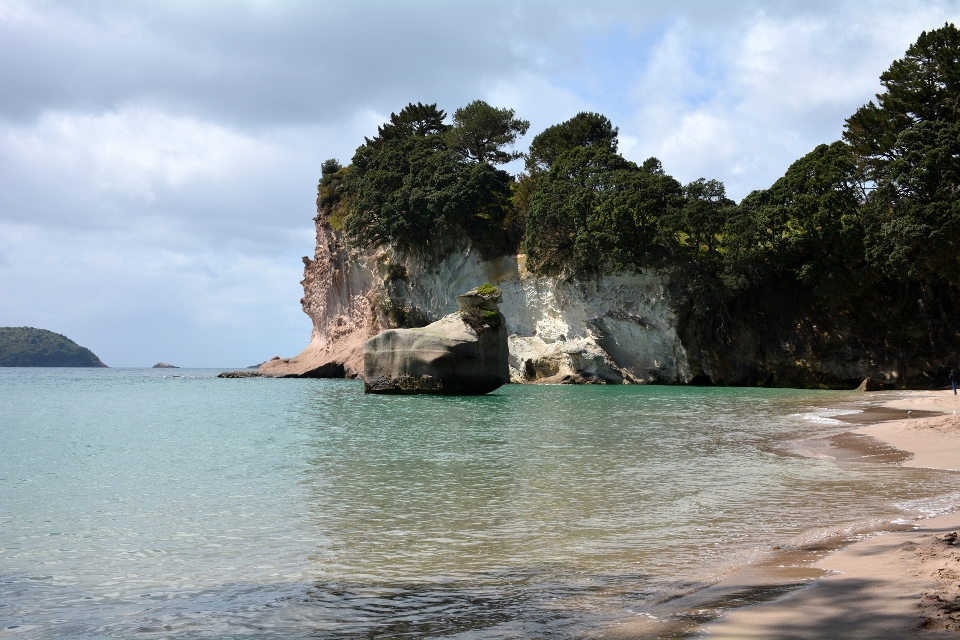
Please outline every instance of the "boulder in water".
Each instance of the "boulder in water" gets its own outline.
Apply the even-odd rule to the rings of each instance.
[[[422,328],[387,330],[363,343],[365,393],[403,394],[479,395],[488,393],[509,382],[509,356],[506,324],[498,306],[502,299],[500,290],[492,285],[485,284],[457,297],[458,311]]]

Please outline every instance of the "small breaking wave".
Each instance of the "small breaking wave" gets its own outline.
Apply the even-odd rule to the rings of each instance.
[[[827,408],[823,409],[819,409],[805,413],[792,414],[793,417],[797,417],[803,420],[820,424],[825,424],[838,425],[845,424],[841,421],[835,418],[839,416],[852,415],[862,413],[862,409],[846,409]]]

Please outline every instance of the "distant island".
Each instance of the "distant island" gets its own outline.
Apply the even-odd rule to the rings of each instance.
[[[0,366],[5,367],[108,367],[92,351],[77,344],[65,336],[48,330],[29,327],[0,327]]]
[[[179,368],[179,367],[168,363],[162,362],[158,362],[157,364],[153,365],[152,369],[153,368]]]

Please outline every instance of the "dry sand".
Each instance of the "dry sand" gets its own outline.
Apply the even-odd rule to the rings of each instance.
[[[835,573],[806,588],[800,589],[776,601],[735,610],[702,629],[701,638],[767,638],[790,639],[836,638],[960,638],[960,544],[956,543],[960,525],[960,512],[938,518],[919,522],[916,530],[888,532],[850,545],[820,560],[814,567]],[[943,412],[909,419],[864,426],[854,430],[850,438],[869,436],[884,441],[890,447],[915,454],[899,463],[906,466],[960,470],[960,412],[960,401],[949,391],[905,393],[900,399],[884,403],[886,408],[914,412]]]

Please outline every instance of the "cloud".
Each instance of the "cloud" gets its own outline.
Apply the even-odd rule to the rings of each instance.
[[[299,309],[301,256],[312,254],[316,188],[320,163],[331,156],[348,163],[357,145],[406,102],[435,102],[449,112],[480,97],[533,123],[521,149],[536,133],[583,110],[603,112],[620,127],[622,153],[636,161],[655,155],[683,183],[701,177],[722,179],[735,199],[773,183],[798,156],[841,135],[843,120],[879,90],[878,76],[923,31],[960,19],[959,1],[855,2],[483,2],[187,2],[121,3],[0,0],[0,232],[0,324],[54,328],[90,347],[110,364],[151,364],[160,359],[180,364],[241,365],[298,351],[309,340],[309,322]]]
[[[415,99],[432,101],[467,89],[497,76],[505,69],[527,64],[509,44],[518,27],[507,14],[480,3],[198,3],[166,2],[148,4],[50,3],[42,10],[11,3],[0,15],[0,84],[19,87],[0,98],[0,113],[9,118],[28,119],[49,108],[111,110],[131,100],[248,126],[307,123],[350,117],[358,105],[382,110]]]
[[[621,128],[631,142],[628,156],[637,161],[654,154],[663,161],[666,169],[685,182],[702,176],[724,180],[730,194],[739,199],[754,189],[766,187],[782,174],[791,162],[820,144],[840,139],[844,119],[880,91],[879,74],[912,43],[923,29],[936,28],[958,13],[957,3],[912,6],[876,2],[866,14],[859,5],[842,3],[832,7],[814,6],[805,11],[781,5],[755,5],[713,24],[694,14],[677,16],[666,24],[644,65],[632,79],[630,95],[636,109],[624,111]]]
[[[256,155],[274,161],[279,149],[213,123],[203,122],[191,117],[175,117],[153,109],[128,108],[121,111],[93,114],[57,111],[43,113],[34,127],[7,127],[0,142],[5,153],[20,162],[29,163],[35,172],[47,166],[60,174],[85,174],[94,193],[117,192],[148,201],[155,201],[157,187],[178,188],[190,182],[221,182],[241,170],[243,159]]]

